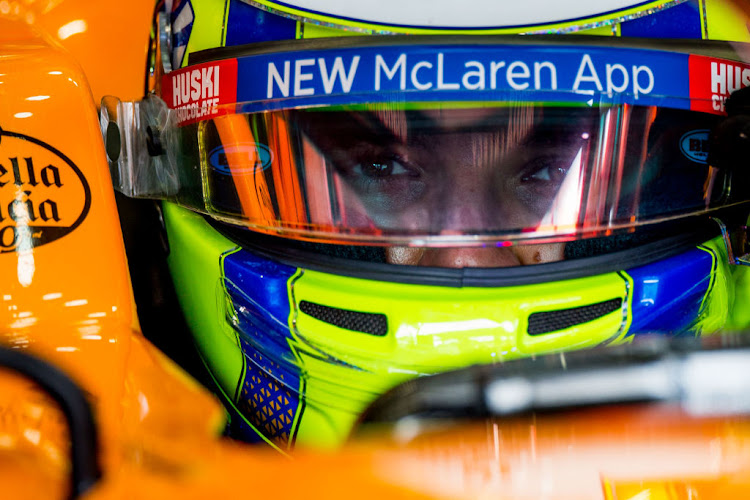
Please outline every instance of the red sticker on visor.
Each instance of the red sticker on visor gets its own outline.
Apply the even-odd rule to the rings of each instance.
[[[750,65],[706,56],[691,55],[689,60],[691,110],[717,114],[724,114],[725,101],[731,93],[744,87],[750,86]]]
[[[231,111],[227,105],[236,103],[237,85],[237,59],[229,59],[220,61],[201,64],[174,71],[164,76],[162,82],[162,96],[170,108],[177,110],[177,120],[180,125],[185,125],[227,114]]]

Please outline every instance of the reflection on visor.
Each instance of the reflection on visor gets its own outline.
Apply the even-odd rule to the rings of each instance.
[[[605,234],[643,224],[702,212],[720,205],[728,191],[724,177],[705,163],[707,136],[718,117],[697,112],[625,105],[612,107],[558,107],[518,103],[497,107],[451,104],[421,106],[397,104],[287,110],[250,114],[232,114],[178,128],[169,153],[178,165],[179,188],[168,198],[223,220],[269,233],[322,241],[434,246],[493,242],[502,244],[521,239],[552,241]]]
[[[343,225],[350,228],[370,228],[388,231],[414,231],[426,234],[487,234],[516,231],[558,223],[574,225],[578,215],[572,211],[566,214],[552,206],[558,198],[568,198],[568,203],[557,203],[562,209],[581,204],[574,199],[579,191],[581,167],[590,155],[595,117],[587,111],[564,114],[558,110],[527,107],[484,109],[420,111],[340,112],[291,112],[287,119],[300,131],[299,137],[304,164],[323,165],[333,180],[332,187],[319,195],[333,194],[331,205],[337,205]],[[545,221],[552,214],[555,220]]]

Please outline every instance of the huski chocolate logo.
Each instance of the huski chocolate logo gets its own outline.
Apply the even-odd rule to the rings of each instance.
[[[59,151],[47,144],[34,138],[0,129],[0,253],[12,252],[20,248],[37,247],[57,240],[69,234],[79,226],[88,214],[91,202],[91,192],[85,177],[75,164]]]

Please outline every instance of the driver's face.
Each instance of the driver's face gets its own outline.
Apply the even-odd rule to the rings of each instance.
[[[557,110],[553,112],[531,107],[489,109],[349,112],[300,112],[295,119],[340,182],[339,201],[347,226],[403,230],[444,235],[500,232],[533,229],[548,221],[568,173],[580,166],[588,152],[594,115],[586,110]],[[387,258],[391,263],[448,267],[500,267],[556,261],[563,259],[563,244],[448,248],[434,249],[397,247],[387,249]]]

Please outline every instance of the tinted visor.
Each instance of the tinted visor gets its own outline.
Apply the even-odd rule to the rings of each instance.
[[[384,104],[370,109],[304,109],[219,117],[200,125],[200,167],[205,176],[205,210],[211,214],[266,231],[297,231],[326,239],[355,239],[371,243],[425,239],[436,243],[589,235],[704,211],[721,200],[724,184],[705,162],[708,131],[717,117],[694,112],[630,106],[603,108],[552,107],[524,105],[478,108],[393,109]]]
[[[614,106],[544,105],[525,102],[484,105],[476,103],[405,104],[401,102],[348,106],[303,108],[220,116],[172,129],[168,153],[174,177],[146,196],[167,198],[221,220],[270,234],[327,242],[432,246],[496,243],[502,245],[521,240],[560,241],[605,235],[647,224],[698,214],[729,204],[730,175],[706,164],[709,131],[721,117],[694,111],[623,104]]]

